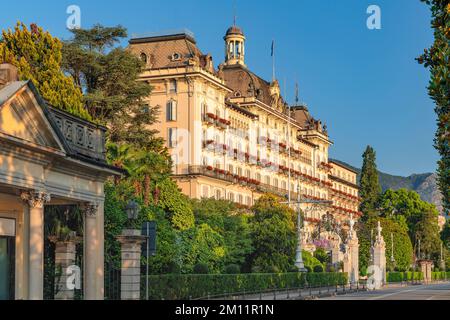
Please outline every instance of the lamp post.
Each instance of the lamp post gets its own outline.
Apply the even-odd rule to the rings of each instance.
[[[298,241],[297,245],[296,254],[295,266],[298,268],[299,272],[307,272],[307,271],[304,265],[302,254],[302,234],[301,227],[302,229],[301,213],[301,209],[300,205],[301,201],[300,184],[298,184],[297,189],[297,202],[298,200],[297,207],[297,237]]]
[[[286,205],[297,204],[297,237],[298,241],[297,245],[296,254],[295,265],[300,272],[308,272],[304,266],[302,255],[302,226],[301,213],[301,209],[300,205],[303,203],[307,204],[320,205],[328,205],[332,204],[332,201],[314,200],[309,200],[307,199],[303,200],[301,196],[300,181],[298,181],[297,190],[297,202],[282,202],[282,204],[288,204]]]
[[[392,265],[391,266],[393,272],[395,268],[395,264],[394,249],[394,240],[393,233],[391,233],[391,263]]]
[[[132,200],[130,200],[127,204],[125,210],[130,221],[137,220],[139,216],[140,210],[139,205],[136,201]]]

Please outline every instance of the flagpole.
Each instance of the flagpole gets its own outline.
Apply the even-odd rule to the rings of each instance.
[[[272,58],[273,62],[272,60],[273,66],[273,74],[272,81],[275,81],[275,40],[273,40],[272,43]]]

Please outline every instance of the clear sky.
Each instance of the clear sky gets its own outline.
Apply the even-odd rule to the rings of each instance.
[[[438,154],[432,146],[436,124],[432,101],[428,97],[426,90],[429,76],[428,71],[414,60],[433,40],[428,8],[418,0],[355,0],[287,1],[225,0],[221,1],[201,0],[150,0],[106,1],[102,0],[40,1],[21,0],[20,4],[13,1],[6,1],[1,5],[0,18],[0,29],[12,27],[18,19],[28,24],[34,22],[48,30],[55,36],[66,38],[70,35],[66,29],[67,7],[72,4],[80,6],[82,27],[86,28],[98,23],[109,26],[120,24],[128,28],[130,34],[187,28],[194,32],[199,46],[203,52],[212,54],[216,65],[223,61],[223,37],[226,30],[233,22],[233,11],[237,16],[237,24],[242,27],[247,37],[246,62],[250,69],[269,81],[273,72],[270,51],[272,39],[276,40],[276,74],[289,102],[293,102],[295,93],[295,80],[299,82],[301,100],[307,103],[312,114],[328,125],[331,138],[335,142],[330,155],[356,166],[361,166],[361,155],[368,143],[376,149],[379,169],[392,174],[403,175],[435,171]],[[382,30],[369,30],[365,24],[369,15],[365,12],[371,3],[381,7]]]

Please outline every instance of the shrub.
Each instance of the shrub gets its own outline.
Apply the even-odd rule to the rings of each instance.
[[[347,274],[343,273],[298,273],[266,274],[245,274],[223,275],[155,275],[149,276],[149,289],[150,299],[155,300],[177,300],[203,298],[210,296],[218,296],[232,293],[236,294],[246,292],[246,293],[277,289],[282,290],[293,288],[299,288],[308,285],[314,286],[341,285],[346,284],[348,279]],[[145,280],[140,282],[145,285]]]
[[[313,269],[314,273],[323,273],[324,271],[324,269],[322,265],[315,265]]]
[[[231,265],[226,266],[225,271],[226,274],[239,274],[240,272],[240,267],[238,265],[234,264],[229,264]]]
[[[194,271],[193,269],[194,274],[199,274],[197,275],[205,274],[209,274],[209,270],[208,265],[203,263],[199,263],[194,266]]]

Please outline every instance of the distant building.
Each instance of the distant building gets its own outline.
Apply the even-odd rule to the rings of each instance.
[[[264,193],[275,193],[296,200],[299,187],[303,199],[332,200],[335,204],[318,210],[305,211],[306,218],[313,226],[328,212],[341,222],[346,223],[352,214],[356,220],[360,215],[358,208],[359,203],[355,172],[336,163],[329,163],[329,147],[333,144],[329,137],[326,126],[319,120],[313,118],[305,105],[289,106],[280,93],[278,80],[266,81],[249,70],[246,64],[245,35],[239,27],[233,26],[225,33],[225,61],[215,69],[211,55],[201,53],[192,34],[188,32],[181,32],[168,35],[152,35],[131,38],[129,48],[146,63],[146,68],[140,79],[149,83],[153,89],[147,104],[161,109],[160,121],[154,127],[166,141],[174,161],[173,175],[183,192],[191,198],[206,198],[227,199],[244,206],[251,206]]]

